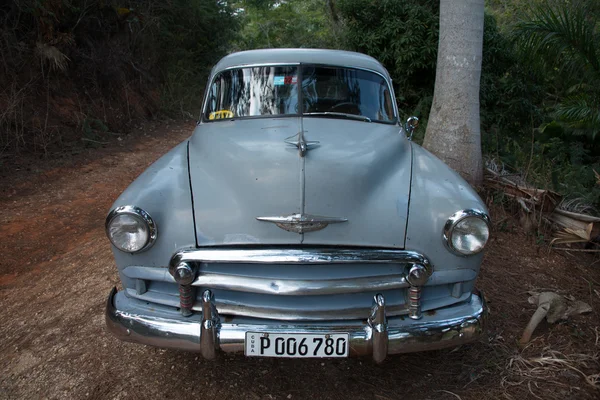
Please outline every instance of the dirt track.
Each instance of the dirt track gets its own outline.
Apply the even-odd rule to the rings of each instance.
[[[369,359],[311,360],[246,359],[241,355],[221,355],[216,362],[205,362],[199,355],[118,342],[104,329],[104,308],[109,289],[119,284],[108,242],[103,233],[104,217],[114,199],[150,163],[189,135],[193,127],[192,123],[160,124],[152,133],[148,124],[144,131],[107,147],[80,155],[69,165],[46,167],[37,172],[18,171],[0,176],[0,344],[0,398],[42,398],[145,399],[158,398],[339,399],[425,399],[534,398],[534,394],[543,398],[594,398],[600,391],[583,377],[599,373],[600,267],[586,259],[580,263],[536,246],[535,241],[508,225],[495,232],[478,284],[485,292],[491,308],[489,336],[478,343],[453,350],[390,357],[383,365],[374,365]],[[553,290],[592,303],[593,313],[556,326],[539,326],[531,346],[521,350],[515,342],[533,312],[527,301],[527,290]],[[563,361],[538,370],[530,370],[531,359],[549,354]]]

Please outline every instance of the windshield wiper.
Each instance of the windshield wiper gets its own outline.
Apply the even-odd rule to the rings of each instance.
[[[304,116],[328,116],[346,118],[365,121],[367,122],[371,122],[371,118],[361,115],[351,114],[336,112],[311,112],[302,114]]]

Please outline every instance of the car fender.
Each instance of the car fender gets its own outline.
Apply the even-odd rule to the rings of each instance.
[[[469,209],[476,209],[488,214],[487,208],[479,196],[463,178],[431,153],[412,142],[413,159],[409,213],[405,245],[406,249],[420,252],[426,255],[434,266],[434,270],[469,269],[478,272],[483,256],[483,252],[474,255],[466,256],[456,255],[447,248],[443,235],[443,229],[448,219],[457,211]]]
[[[185,247],[192,247],[196,246],[193,217],[192,197],[190,187],[188,164],[188,140],[185,140],[155,162],[142,173],[119,197],[114,203],[110,210],[120,206],[129,205],[140,207],[149,214],[156,224],[158,232],[157,238],[153,245],[146,250],[133,254],[123,252],[112,246],[113,251],[119,271],[128,266],[167,267],[171,256],[179,249]],[[127,279],[122,273],[121,279]],[[124,286],[131,286],[124,282]]]

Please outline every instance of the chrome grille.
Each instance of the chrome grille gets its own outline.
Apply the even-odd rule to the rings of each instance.
[[[374,294],[382,293],[387,297],[388,315],[406,315],[408,311],[405,299],[405,292],[409,285],[404,276],[407,265],[403,264],[306,264],[302,265],[270,264],[239,264],[197,263],[197,277],[191,285],[198,288],[193,311],[201,311],[200,294],[208,288],[214,293],[216,306],[220,314],[283,320],[328,320],[363,319],[369,312]],[[127,291],[129,296],[179,308],[179,291],[172,275],[164,273],[164,268],[127,267],[123,272],[128,277],[143,281],[144,293],[134,288]]]
[[[170,266],[171,270],[181,262],[186,262],[194,267],[197,276],[190,286],[195,289],[195,301],[187,312],[202,312],[201,293],[209,288],[214,295],[214,302],[221,315],[239,316],[287,321],[337,320],[363,319],[369,312],[373,298],[377,293],[385,296],[388,315],[418,317],[421,311],[432,310],[468,299],[476,272],[471,270],[434,271],[421,291],[419,305],[409,301],[408,291],[411,286],[405,275],[411,266],[424,264],[432,271],[426,258],[418,253],[397,250],[359,249],[268,249],[211,248],[182,251],[175,255]],[[129,285],[126,289],[128,295],[148,302],[177,307],[181,306],[177,282],[166,268],[155,268],[131,266],[121,271]]]
[[[389,293],[388,302],[388,311],[397,315],[408,313],[402,292],[409,286],[404,277],[406,265],[400,264],[221,264],[207,263],[199,266],[197,279],[191,284],[201,289],[197,292],[209,289],[214,293],[216,305],[220,314],[283,320],[334,320],[363,318],[369,311],[373,296],[378,293]]]

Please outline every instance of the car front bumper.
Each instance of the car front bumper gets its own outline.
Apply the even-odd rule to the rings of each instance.
[[[214,358],[216,351],[233,352],[244,352],[245,332],[321,334],[349,333],[349,356],[372,356],[377,363],[383,361],[388,354],[415,352],[453,347],[474,341],[483,333],[487,309],[482,293],[472,294],[470,301],[424,313],[422,319],[418,320],[402,317],[386,318],[383,298],[378,304],[376,299],[371,316],[365,316],[365,321],[350,321],[295,323],[244,318],[222,319],[212,304],[209,290],[203,298],[203,316],[183,317],[176,313],[149,307],[142,301],[130,298],[113,288],[108,298],[106,308],[106,322],[109,330],[121,340],[166,348],[171,348],[202,353],[205,358]]]

